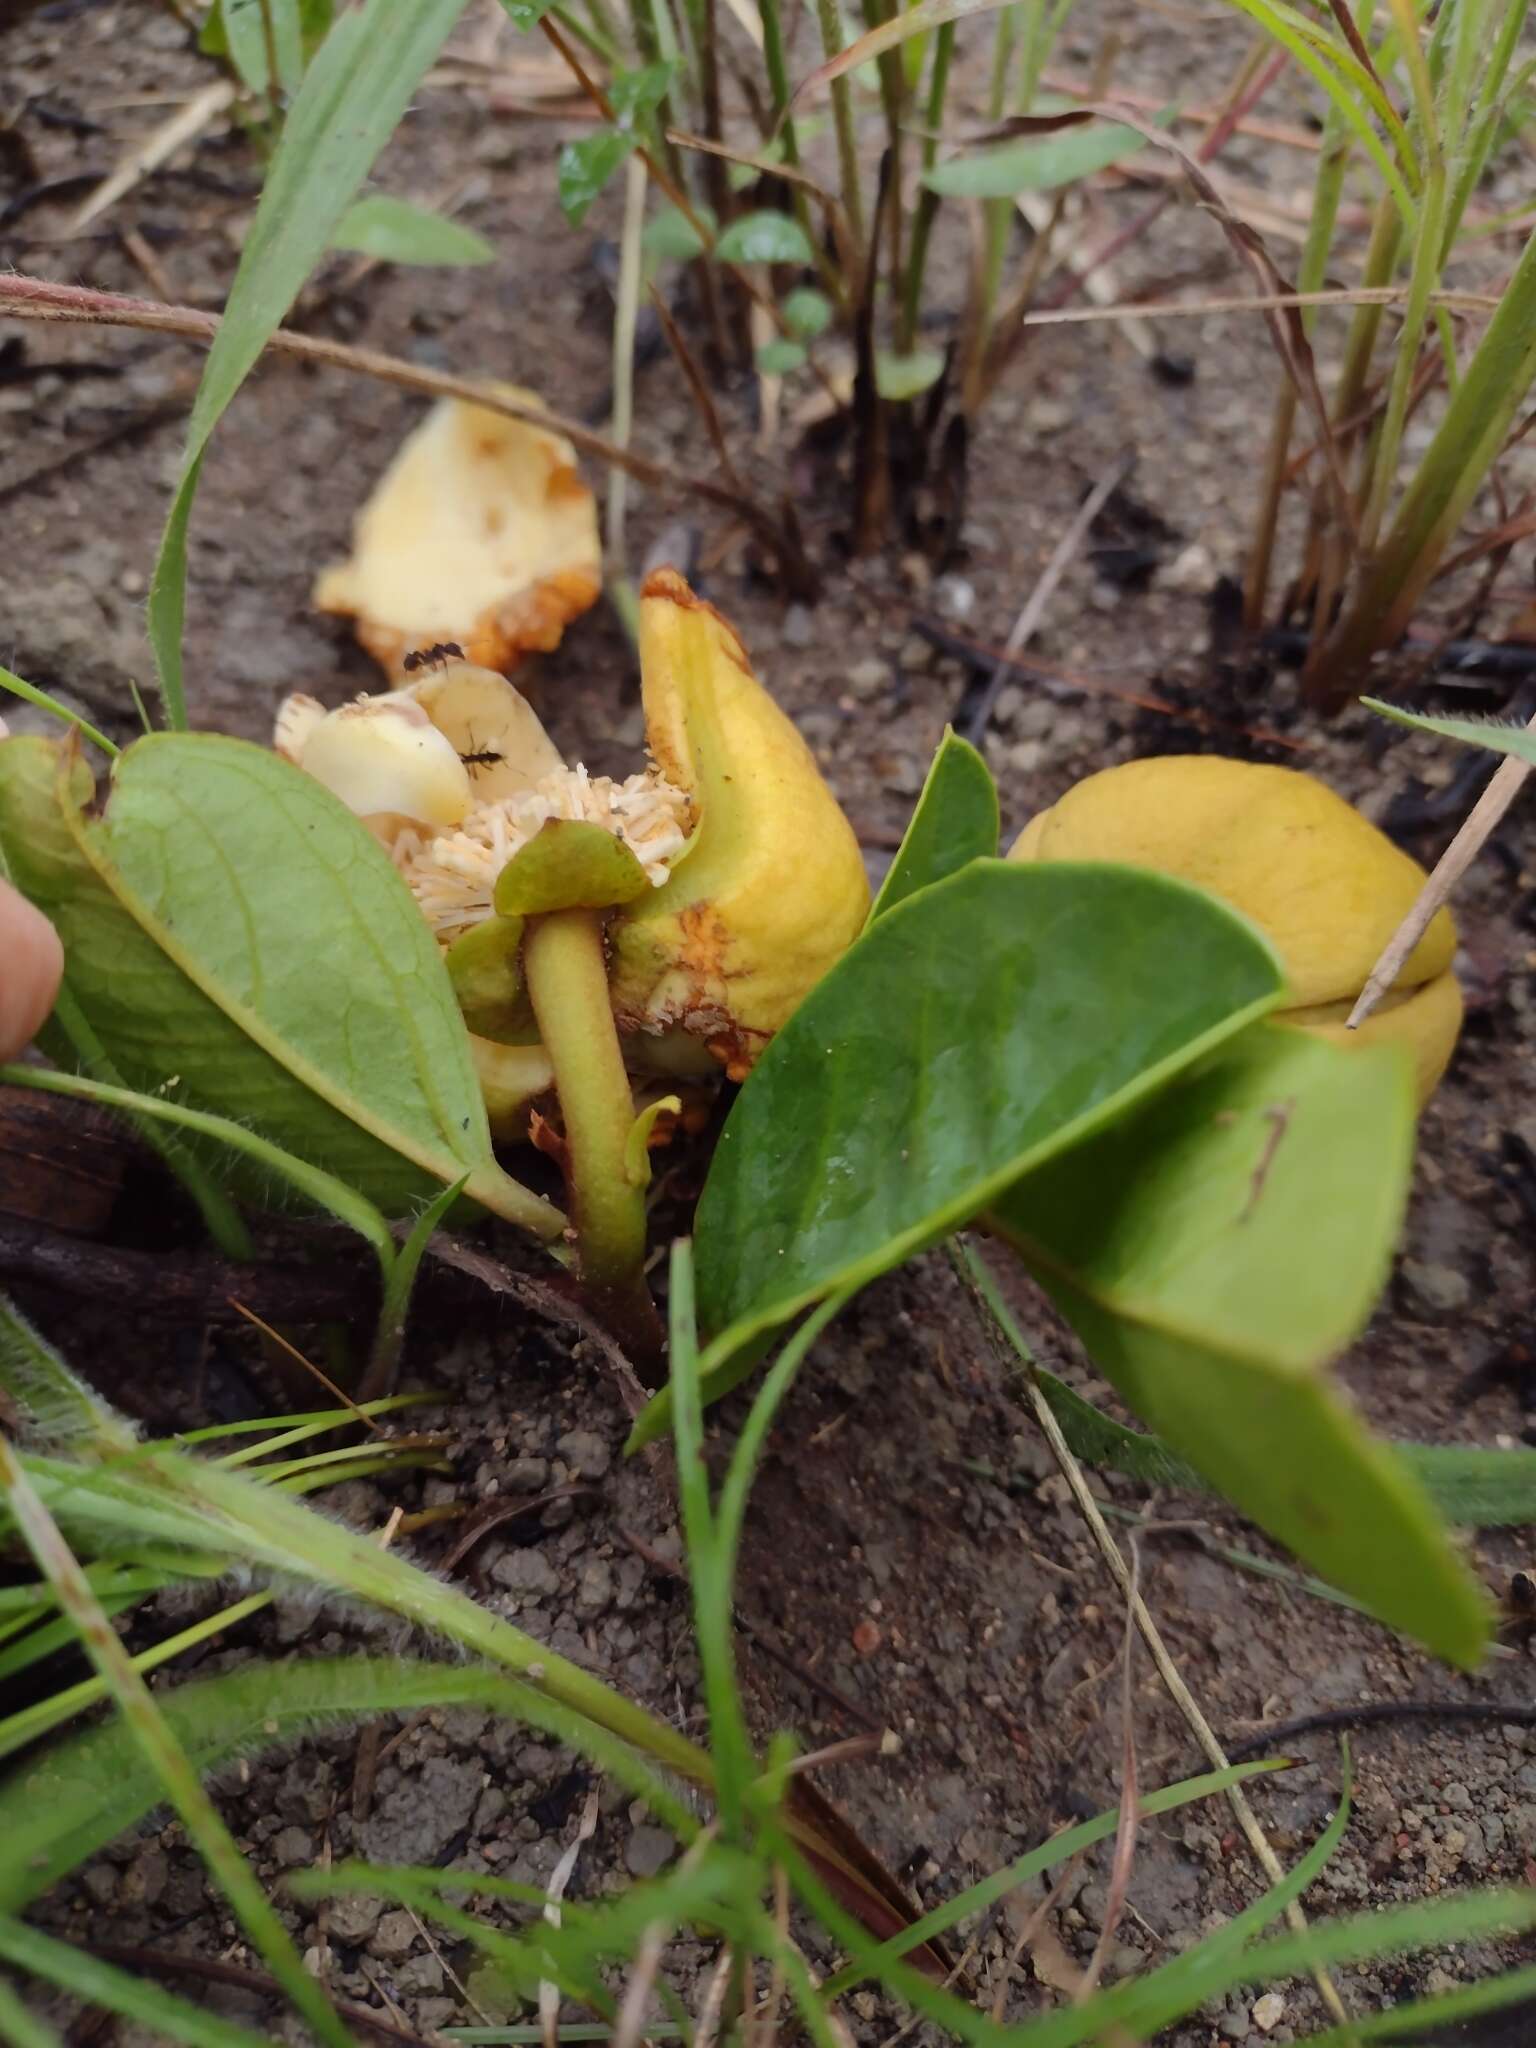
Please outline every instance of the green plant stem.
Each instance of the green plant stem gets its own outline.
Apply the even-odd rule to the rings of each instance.
[[[976,337],[976,359],[979,364],[986,359],[994,322],[994,315],[1014,212],[1012,199],[992,199],[984,202],[985,233],[980,303]],[[1007,105],[1007,83],[1021,28],[1022,0],[1016,0],[999,14],[995,32],[987,104],[987,123],[994,126],[1003,118]]]
[[[256,1878],[165,1721],[145,1681],[107,1619],[85,1575],[7,1440],[0,1436],[0,1485],[27,1549],[56,1590],[62,1611],[74,1621],[82,1644],[115,1699],[166,1794],[235,1913],[284,1990],[319,2038],[334,2048],[352,2048],[351,2038],[321,1987],[307,1971]]]
[[[661,1351],[660,1327],[643,1272],[646,1243],[645,1193],[628,1172],[625,1148],[636,1113],[612,1012],[600,913],[574,908],[531,919],[524,944],[524,972],[542,1039],[550,1054],[563,1121],[578,1270],[584,1290],[636,1354],[636,1363],[654,1368]]]
[[[1282,495],[1297,404],[1296,386],[1288,375],[1281,375],[1272,423],[1263,485],[1244,591],[1244,623],[1249,632],[1257,632],[1263,625]],[[1296,286],[1302,292],[1319,290],[1326,278],[1350,152],[1350,137],[1337,108],[1330,103],[1325,123],[1309,226]],[[1316,325],[1316,308],[1305,308],[1300,317],[1309,339]],[[1368,10],[1362,10],[1362,35],[1368,25]]]
[[[919,196],[913,223],[909,256],[905,275],[897,343],[899,353],[908,353],[914,348],[921,313],[924,276],[932,228],[941,203],[940,195],[924,185]],[[932,68],[925,111],[922,167],[925,173],[934,167],[942,127],[955,37],[955,23],[941,23],[935,34]]]
[[[854,265],[863,264],[865,219],[850,80],[844,74],[831,83],[831,101],[839,161],[842,199],[852,238]],[[835,0],[815,0],[824,56],[830,60],[841,54],[844,45],[841,20]]]
[[[1325,650],[1315,684],[1320,694],[1338,694],[1377,649],[1390,645],[1403,630],[1500,450],[1516,413],[1536,379],[1536,237],[1529,239],[1497,309],[1453,396],[1375,560]]]
[[[791,93],[779,0],[758,0],[758,10],[763,32],[763,54],[784,160],[787,165],[799,169],[802,161],[796,122],[789,110]],[[796,182],[790,186],[791,205],[796,218],[813,248],[819,247],[819,239],[804,187]]]
[[[890,243],[888,274],[893,292],[898,289],[902,273],[903,228],[902,213],[902,174],[905,106],[907,82],[900,46],[883,50],[876,61],[887,134],[888,169],[882,172],[882,191],[887,194],[885,214]],[[899,0],[863,0],[862,10],[866,26],[871,30],[894,18]],[[879,235],[881,223],[877,218],[871,228],[872,235]],[[870,266],[871,279],[877,272],[878,264]]]

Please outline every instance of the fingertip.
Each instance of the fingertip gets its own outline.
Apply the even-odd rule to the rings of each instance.
[[[0,880],[0,1056],[9,1057],[27,1044],[50,1012],[57,993],[64,965],[63,946],[52,923],[8,883]]]

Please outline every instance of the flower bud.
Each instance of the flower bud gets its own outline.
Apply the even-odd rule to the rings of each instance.
[[[1431,1096],[1454,1050],[1463,1007],[1452,966],[1457,936],[1448,911],[1438,912],[1383,1002],[1359,1030],[1347,1031],[1344,1022],[1380,953],[1413,905],[1425,878],[1423,870],[1345,801],[1316,779],[1297,771],[1209,756],[1167,756],[1124,764],[1087,777],[1024,828],[1008,857],[1021,860],[1104,860],[1151,868],[1204,887],[1252,920],[1280,955],[1291,994],[1276,1018],[1348,1047],[1391,1041],[1412,1054],[1421,1107]]]

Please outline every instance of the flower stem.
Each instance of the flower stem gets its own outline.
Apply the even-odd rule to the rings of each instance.
[[[572,908],[530,919],[524,944],[524,974],[542,1039],[551,1059],[564,1126],[567,1181],[574,1224],[579,1278],[592,1306],[625,1342],[642,1374],[660,1360],[661,1326],[643,1274],[646,1240],[645,1193],[628,1172],[625,1147],[636,1115],[611,1008],[600,913]]]

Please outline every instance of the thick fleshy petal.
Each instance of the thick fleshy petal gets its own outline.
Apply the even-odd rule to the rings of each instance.
[[[649,746],[662,777],[688,795],[697,817],[693,845],[666,883],[617,915],[610,926],[613,998],[621,1029],[645,1036],[662,1059],[678,1033],[703,1044],[734,1075],[742,1075],[807,992],[860,932],[871,895],[857,840],[801,735],[760,684],[735,631],[671,569],[650,575],[642,594],[640,629],[642,687]]]

